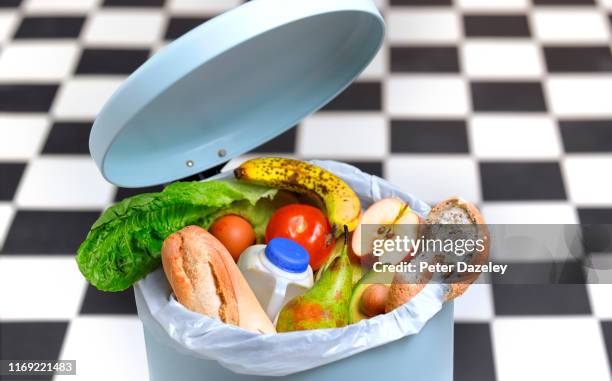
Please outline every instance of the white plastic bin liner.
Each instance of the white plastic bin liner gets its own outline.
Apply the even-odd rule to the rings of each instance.
[[[140,317],[145,327],[155,336],[169,337],[176,350],[195,357],[215,361],[236,373],[267,376],[282,376],[318,367],[419,332],[428,320],[441,309],[447,286],[439,284],[429,284],[410,302],[388,314],[378,316],[343,328],[302,331],[269,335],[256,334],[188,310],[175,300],[161,267],[139,282],[134,287]],[[380,178],[364,173],[351,165],[330,161],[312,161],[317,165],[329,170],[345,180],[359,196],[365,208],[378,199],[396,196],[408,202],[414,211],[425,217],[429,211],[429,206]],[[218,179],[233,177],[232,173],[223,173],[213,178]]]

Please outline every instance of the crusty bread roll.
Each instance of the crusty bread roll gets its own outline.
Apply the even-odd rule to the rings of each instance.
[[[197,226],[188,226],[167,237],[162,246],[162,263],[164,271],[178,301],[188,309],[245,329],[261,333],[274,333],[275,329],[272,323],[265,313],[245,280],[227,249],[213,236],[204,229]]]
[[[458,197],[453,197],[443,201],[431,209],[426,221],[427,224],[434,225],[451,224],[455,225],[468,224],[478,225],[476,231],[479,239],[483,239],[485,250],[480,252],[474,251],[469,262],[474,265],[484,264],[489,259],[490,236],[483,217],[474,205]],[[406,277],[401,274],[396,275],[390,288],[385,310],[388,312],[406,303],[419,293],[432,278],[432,274],[423,273],[416,283],[406,282]],[[445,296],[445,300],[451,300],[463,294],[467,289],[478,277],[480,273],[455,273],[453,279],[449,283],[449,289]],[[433,262],[444,262],[444,256],[435,256]]]
[[[485,248],[482,252],[474,251],[471,259],[469,263],[473,265],[483,265],[489,260],[490,238],[489,232],[483,217],[475,205],[458,197],[452,197],[436,205],[430,212],[427,219],[427,224],[469,224],[478,225],[477,232],[477,239],[483,239]],[[449,285],[449,290],[445,296],[445,300],[452,300],[462,295],[475,280],[479,277],[480,273],[461,273],[458,278],[454,279]]]
[[[406,279],[405,274],[399,273],[395,274],[387,298],[385,306],[385,312],[389,312],[395,309],[414,298],[425,286],[431,279],[432,275],[433,274],[425,272],[421,276],[416,283],[410,283],[410,281]]]

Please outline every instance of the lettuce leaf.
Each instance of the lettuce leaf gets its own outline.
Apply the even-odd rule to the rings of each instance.
[[[93,225],[88,235],[77,251],[77,262],[80,270],[87,280],[97,288],[104,291],[123,291],[159,266],[161,248],[164,238],[187,225],[197,225],[207,228],[217,218],[224,214],[233,213],[241,215],[251,222],[260,238],[275,207],[272,201],[278,190],[262,186],[231,181],[208,181],[206,182],[179,182],[171,184],[161,192],[142,194],[128,198],[107,209]]]

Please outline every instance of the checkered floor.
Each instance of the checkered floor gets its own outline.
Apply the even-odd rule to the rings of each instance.
[[[432,203],[454,193],[479,203],[489,223],[595,223],[612,222],[612,0],[448,0],[391,0],[378,2],[388,23],[387,42],[377,58],[356,83],[314,116],[254,152],[295,155],[304,158],[331,158],[346,161],[385,178]],[[102,104],[124,79],[161,46],[218,13],[239,4],[237,0],[0,0],[0,359],[77,359],[78,376],[66,380],[141,380],[147,377],[142,334],[131,293],[103,294],[88,286],[77,270],[73,255],[92,222],[108,204],[142,190],[117,189],[104,181],[88,155],[88,130]],[[455,380],[610,380],[612,356],[612,285],[522,286],[475,285],[456,305]],[[612,255],[600,258],[610,263]]]

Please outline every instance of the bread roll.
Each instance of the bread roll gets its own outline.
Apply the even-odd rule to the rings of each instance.
[[[188,226],[166,238],[162,247],[162,263],[164,271],[178,301],[188,309],[245,329],[261,333],[274,333],[275,329],[272,323],[263,310],[226,248],[213,236],[204,229],[197,226]]]
[[[416,283],[409,283],[404,274],[400,273],[395,274],[392,284],[389,291],[385,306],[385,312],[389,312],[395,309],[414,298],[426,285],[430,281],[432,274],[425,271]]]
[[[474,251],[471,259],[469,263],[473,265],[481,265],[486,263],[489,259],[490,239],[489,232],[483,217],[475,205],[458,197],[452,197],[436,205],[430,212],[427,219],[427,224],[469,224],[478,225],[476,239],[483,239],[485,248],[482,252]],[[479,277],[480,273],[459,273],[458,278],[449,283],[449,290],[445,296],[445,300],[452,300],[464,293],[475,280]]]
[[[485,248],[482,252],[473,251],[470,263],[476,265],[485,263],[488,259],[490,242],[488,230],[481,214],[474,205],[458,197],[452,197],[436,205],[430,212],[426,220],[426,224],[451,224],[456,225],[469,224],[478,225],[476,231],[479,239],[483,239]],[[426,272],[421,274],[420,278],[415,282],[406,281],[406,277],[402,274],[397,274],[394,279],[389,291],[389,295],[385,309],[388,312],[400,306],[409,301],[419,293],[432,278],[432,274]],[[448,284],[449,289],[445,296],[445,300],[452,300],[464,293],[467,289],[478,277],[480,273],[458,273],[457,278]],[[445,256],[434,256],[433,262],[444,263]]]

